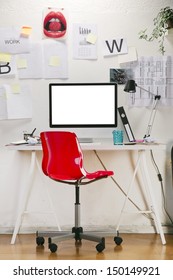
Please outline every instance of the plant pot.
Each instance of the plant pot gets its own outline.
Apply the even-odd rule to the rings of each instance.
[[[167,20],[167,29],[169,29],[173,28],[173,18],[171,18]]]

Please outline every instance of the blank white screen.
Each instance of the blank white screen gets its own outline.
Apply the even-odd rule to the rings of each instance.
[[[115,93],[115,87],[113,84],[103,85],[69,85],[71,84],[65,85],[55,84],[51,86],[51,124],[54,126],[91,126],[93,125],[98,126],[115,125],[115,112],[116,108]]]

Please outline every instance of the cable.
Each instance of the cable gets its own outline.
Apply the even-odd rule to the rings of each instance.
[[[111,176],[111,178],[113,181],[124,195],[127,197],[127,194],[126,193],[114,178]],[[104,170],[108,170],[107,169],[103,162],[96,151],[95,149],[94,152],[99,161],[104,169]],[[142,211],[138,205],[130,198],[128,196],[128,199],[135,207],[138,211]],[[153,221],[154,219],[148,216],[149,215],[145,213],[141,213],[147,218],[148,218],[148,219]]]
[[[165,212],[169,219],[170,219],[171,223],[173,223],[173,221],[168,212],[166,209],[166,201],[164,192],[163,183],[162,177],[158,167],[154,158],[153,152],[151,149],[150,153],[153,164],[154,168],[155,167],[158,178],[159,182],[160,180],[162,194],[163,200],[163,207]]]

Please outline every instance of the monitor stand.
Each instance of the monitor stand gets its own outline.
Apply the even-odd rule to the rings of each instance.
[[[78,138],[79,142],[82,143],[93,143],[93,138]]]

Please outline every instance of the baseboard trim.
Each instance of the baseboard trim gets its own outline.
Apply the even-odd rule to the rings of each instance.
[[[131,225],[133,226],[121,226],[119,230],[119,232],[124,233],[145,233],[143,234],[151,233],[155,233],[155,230],[153,226],[137,226]],[[108,226],[85,226],[84,229],[86,231],[92,231],[97,232],[100,234],[104,234],[108,236],[115,235],[116,233],[116,227]],[[57,230],[57,227],[22,227],[19,233],[24,234],[28,234],[35,233],[38,231],[52,231]],[[163,228],[163,232],[166,234],[173,234],[173,225],[165,225],[161,228]],[[1,227],[0,234],[12,234],[13,232],[13,228],[9,227]],[[63,225],[62,230],[69,231],[67,230],[71,231],[71,226],[64,226]]]

